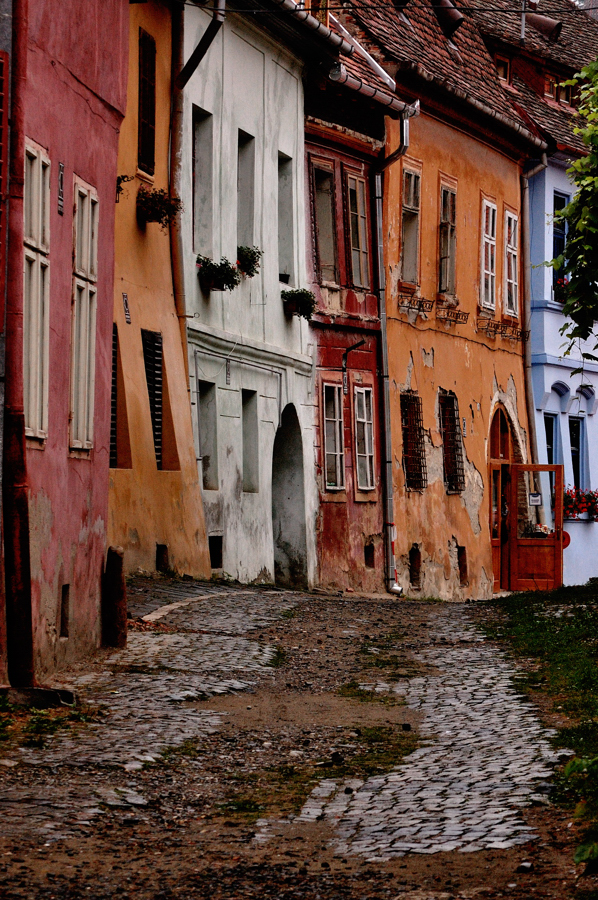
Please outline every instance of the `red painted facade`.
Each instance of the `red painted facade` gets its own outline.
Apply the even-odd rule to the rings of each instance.
[[[30,3],[24,137],[42,148],[50,162],[49,257],[49,391],[47,439],[27,441],[27,462],[30,493],[32,604],[35,665],[37,677],[98,646],[100,635],[100,584],[105,559],[109,461],[109,431],[114,257],[114,210],[119,127],[125,112],[128,41],[128,0],[89,0],[84,6],[74,0],[63,0],[59,5],[49,0],[37,0]],[[95,189],[99,203],[95,369],[95,401],[93,447],[85,451],[72,451],[69,440],[73,274],[74,176]],[[59,167],[64,165],[62,214],[59,210]],[[63,617],[61,638],[61,605],[68,604],[66,626]]]
[[[317,346],[316,390],[316,463],[320,505],[317,526],[317,538],[320,586],[327,588],[371,592],[384,591],[384,559],[381,402],[379,390],[380,330],[376,284],[372,205],[370,189],[371,169],[379,150],[375,142],[320,123],[306,125],[306,168],[310,214],[308,238],[308,268],[319,307],[310,324]],[[356,199],[355,187],[363,191],[361,264],[354,259],[356,221],[352,204]],[[330,418],[330,405],[334,397],[342,411],[342,443],[334,431],[334,422]],[[342,477],[332,472],[332,444],[337,453],[342,450]],[[371,446],[363,448],[363,432],[370,424],[358,419],[371,418]],[[329,222],[321,204],[328,205],[329,191],[333,219]],[[359,407],[364,401],[371,404],[369,411]],[[358,458],[358,443],[361,451],[373,451]],[[346,377],[342,377],[345,359]]]

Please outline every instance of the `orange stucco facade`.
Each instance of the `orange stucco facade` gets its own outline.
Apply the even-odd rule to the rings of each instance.
[[[116,249],[114,302],[114,319],[118,334],[116,385],[117,405],[118,463],[110,469],[109,520],[108,543],[124,547],[126,571],[168,568],[197,577],[209,577],[210,569],[201,493],[195,456],[185,357],[173,291],[169,233],[156,222],[139,225],[135,211],[138,188],[168,190],[171,41],[171,14],[167,4],[152,2],[130,6],[130,42],[127,111],[119,139],[118,174],[134,177],[125,184],[116,207]],[[153,176],[138,170],[139,42],[140,28],[155,40],[155,163]],[[161,335],[162,361],[162,385],[161,468],[158,467],[141,331]],[[130,323],[126,320],[124,294],[128,303]]]
[[[487,335],[486,318],[508,326],[513,333],[523,328],[523,284],[520,239],[518,251],[518,316],[505,314],[505,218],[507,211],[520,218],[520,161],[518,150],[425,112],[412,122],[410,146],[405,157],[390,167],[385,176],[385,222],[390,401],[392,435],[396,576],[408,596],[434,596],[455,600],[491,597],[493,589],[493,569],[489,519],[489,434],[492,415],[499,405],[506,411],[518,459],[528,461],[528,445],[522,336]],[[413,390],[420,397],[428,485],[418,490],[406,485],[400,393]],[[419,286],[403,282],[402,237],[403,174],[407,170],[420,175],[419,248]],[[463,489],[452,494],[445,483],[443,441],[439,412],[439,393],[444,391],[456,394],[463,449]],[[456,265],[454,294],[449,298],[439,293],[439,233],[441,189],[443,185],[455,192]],[[496,205],[496,311],[483,310],[479,304],[482,263],[482,209],[484,199]],[[443,301],[468,316],[466,322],[443,320]],[[389,122],[387,155],[399,146],[399,123]],[[434,301],[432,309],[407,309],[409,297]]]

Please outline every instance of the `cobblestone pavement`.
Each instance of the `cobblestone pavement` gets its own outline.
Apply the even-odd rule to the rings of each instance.
[[[407,852],[429,854],[454,851],[471,852],[486,849],[508,849],[538,837],[522,818],[519,810],[533,802],[545,802],[546,781],[559,758],[546,739],[555,733],[542,727],[531,704],[516,693],[512,685],[513,669],[499,651],[487,645],[469,620],[465,606],[443,607],[436,615],[430,637],[435,646],[416,655],[423,662],[439,668],[437,674],[391,685],[384,683],[362,683],[360,688],[384,692],[391,690],[404,696],[409,707],[425,714],[419,733],[428,740],[391,773],[362,782],[325,780],[314,790],[299,817],[299,821],[327,820],[336,825],[334,844],[339,855],[362,854],[374,861],[404,856]],[[255,839],[267,839],[267,823]]]

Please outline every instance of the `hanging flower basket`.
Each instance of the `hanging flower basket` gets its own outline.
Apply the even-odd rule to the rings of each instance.
[[[316,299],[314,293],[306,289],[281,290],[281,297],[283,301],[285,314],[290,317],[294,315],[302,317],[309,321],[316,309]]]
[[[211,291],[231,291],[241,283],[241,274],[238,268],[230,262],[227,258],[223,257],[219,263],[209,258],[198,255],[197,260],[197,269],[201,288],[204,293],[208,293]]]
[[[263,252],[257,247],[237,246],[237,267],[243,276],[250,278],[254,277],[258,273],[260,266],[260,262]]]
[[[137,219],[142,228],[148,223],[155,222],[159,224],[165,232],[183,209],[183,203],[179,198],[170,196],[165,189],[147,189],[142,185],[138,190],[136,204]]]

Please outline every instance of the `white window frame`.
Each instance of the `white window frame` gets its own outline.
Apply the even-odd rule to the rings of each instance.
[[[349,230],[351,269],[351,282],[354,286],[369,290],[370,285],[368,236],[369,223],[368,218],[367,191],[365,179],[358,175],[348,172],[346,185],[347,197],[347,207],[349,219]],[[355,191],[356,209],[351,210],[351,190]]]
[[[374,437],[373,424],[374,420],[373,399],[373,387],[354,387],[355,455],[355,467],[357,484],[359,491],[370,491],[375,489],[374,444]],[[360,459],[365,459],[366,477],[365,483],[360,477]],[[365,452],[359,452],[359,427],[363,427],[363,440]],[[360,398],[363,408],[363,415],[359,414]],[[369,395],[369,417],[368,414],[368,405],[366,399]]]
[[[518,316],[519,302],[518,265],[519,261],[518,252],[519,223],[518,216],[511,211],[505,210],[505,257],[504,261],[505,275],[504,300],[504,311],[510,316]],[[511,294],[512,302],[508,302]]]
[[[70,422],[69,446],[74,450],[88,451],[93,448],[94,426],[97,295],[97,278],[99,202],[96,190],[75,175],[74,182],[73,252],[73,285],[72,292]]]
[[[496,236],[497,208],[496,204],[488,200],[484,199],[482,203],[481,238],[481,268],[480,301],[481,307],[494,311],[496,307]],[[489,212],[489,229],[486,225]]]
[[[341,383],[325,382],[322,386],[323,447],[324,451],[323,467],[324,481],[326,491],[339,491],[345,489],[344,440],[343,397],[343,389]],[[328,418],[326,414],[326,389],[334,390],[335,418]],[[329,455],[335,457],[335,465],[337,484],[332,484],[327,481],[328,466],[327,461]],[[327,422],[334,423],[335,446],[330,449],[327,437]]]
[[[48,427],[49,338],[50,229],[49,220],[50,198],[50,160],[42,147],[27,139],[25,147],[24,188],[24,311],[23,334],[24,366],[24,408],[26,436],[39,440],[47,439]]]

